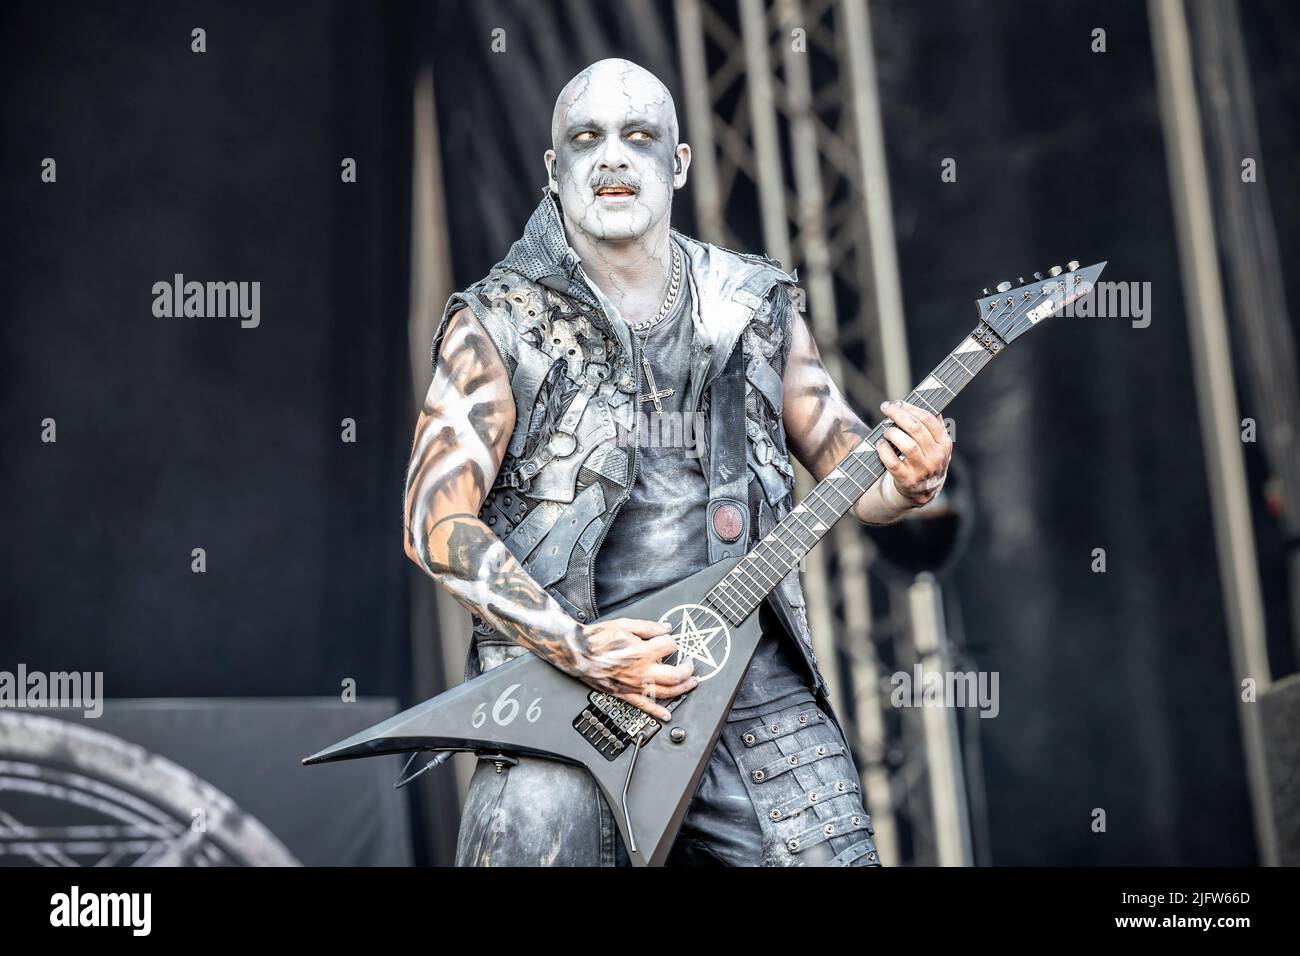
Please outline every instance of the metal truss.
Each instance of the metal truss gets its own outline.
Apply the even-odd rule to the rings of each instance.
[[[739,248],[738,223],[762,234],[763,252],[799,269],[807,320],[829,373],[851,404],[868,416],[884,398],[906,395],[910,384],[868,9],[865,0],[674,0],[697,224],[701,237],[720,245]],[[882,861],[970,862],[969,840],[960,821],[966,808],[952,720],[942,728],[924,714],[894,713],[887,728],[887,677],[876,650],[889,642],[896,660],[918,658],[918,629],[933,633],[917,615],[939,600],[932,582],[923,593],[877,588],[890,598],[872,607],[869,571],[871,545],[855,522],[842,522],[832,533],[830,546],[808,555],[805,578],[815,650],[832,678],[832,701],[854,739]],[[800,469],[800,494],[806,494],[813,481]]]

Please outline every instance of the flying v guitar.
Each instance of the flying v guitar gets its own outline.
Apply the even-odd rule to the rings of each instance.
[[[400,752],[455,751],[550,757],[586,767],[612,810],[634,865],[662,865],[669,852],[760,637],[757,609],[766,597],[885,471],[874,448],[890,421],[879,424],[822,482],[743,557],[726,559],[618,611],[618,616],[662,621],[669,628],[680,650],[716,663],[694,690],[665,704],[674,716],[666,726],[630,704],[592,689],[531,654],[524,655],[304,759],[305,764]],[[939,413],[1008,343],[1092,289],[1106,262],[1083,268],[1072,262],[1013,290],[1006,281],[978,301],[980,323],[906,398],[913,405]]]

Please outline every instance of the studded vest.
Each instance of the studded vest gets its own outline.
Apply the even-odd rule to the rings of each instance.
[[[447,320],[462,307],[470,307],[497,348],[510,377],[517,416],[506,454],[480,515],[535,580],[576,620],[586,622],[598,618],[592,570],[605,536],[618,533],[617,514],[635,479],[637,447],[615,438],[635,429],[643,387],[638,346],[626,324],[582,270],[578,257],[567,243],[557,202],[548,191],[505,258],[481,280],[450,297],[433,339],[432,360],[436,368]],[[744,551],[793,507],[794,476],[781,419],[784,369],[790,344],[791,292],[798,279],[773,261],[693,240],[673,231],[688,253],[684,280],[690,282],[694,331],[685,403],[708,417],[710,387],[736,349],[743,349],[749,519]],[[768,598],[803,657],[820,697],[826,686],[812,651],[802,591],[796,570]],[[474,635],[466,671],[467,679],[526,650],[474,615]],[[712,490],[717,478],[708,468],[709,446],[703,442],[702,462]],[[710,548],[715,557],[741,551],[739,541],[734,550]],[[648,541],[648,558],[672,561],[671,554],[655,555]]]

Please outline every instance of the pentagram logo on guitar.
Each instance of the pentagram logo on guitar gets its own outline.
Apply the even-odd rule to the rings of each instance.
[[[694,675],[702,682],[717,674],[726,664],[731,648],[729,630],[723,618],[711,608],[697,604],[683,604],[673,608],[660,617],[660,622],[671,629],[670,634],[679,649],[669,662],[677,664],[690,659],[694,664]]]

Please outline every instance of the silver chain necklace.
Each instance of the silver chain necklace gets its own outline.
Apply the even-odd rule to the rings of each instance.
[[[682,263],[681,254],[676,244],[670,241],[672,256],[672,268],[664,301],[656,315],[651,318],[633,324],[632,329],[636,332],[644,332],[655,326],[669,313],[676,302],[679,293],[682,271]]]
[[[650,319],[631,325],[634,333],[645,333],[640,337],[641,347],[641,362],[650,392],[642,395],[640,402],[653,401],[656,416],[663,416],[663,407],[661,399],[672,396],[675,390],[671,388],[661,389],[657,387],[652,368],[645,350],[648,343],[648,332],[670,312],[677,300],[680,287],[682,267],[681,254],[676,244],[670,242],[673,259],[672,270],[665,299],[657,314]]]

